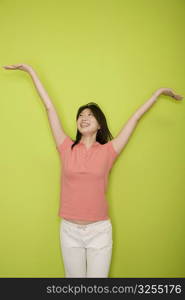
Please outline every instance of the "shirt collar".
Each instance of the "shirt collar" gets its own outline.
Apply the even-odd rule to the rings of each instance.
[[[97,142],[94,142],[91,146],[91,147],[94,146],[101,144],[100,143],[96,141]],[[84,142],[80,141],[79,142],[78,144],[84,145],[85,146]]]

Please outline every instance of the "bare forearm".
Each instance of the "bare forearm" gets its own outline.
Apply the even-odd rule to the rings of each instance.
[[[50,98],[41,82],[34,69],[30,68],[29,72],[28,72],[30,75],[39,94],[44,104],[46,109],[49,110],[54,108],[54,106]]]
[[[52,131],[54,137],[58,146],[59,142],[60,143],[62,138],[64,134],[64,131],[58,115],[56,110],[46,91],[43,86],[36,73],[32,68],[29,68],[29,73],[31,76],[37,90],[41,98],[45,105],[45,109],[46,108],[49,121]]]
[[[138,108],[140,109],[137,109],[133,116],[133,118],[136,118],[134,119],[139,120],[143,114],[151,108],[156,101],[160,94],[157,90],[156,92],[154,92],[150,99],[146,101],[143,105]]]

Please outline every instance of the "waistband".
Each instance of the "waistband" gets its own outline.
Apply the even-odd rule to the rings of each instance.
[[[86,224],[79,224],[68,221],[64,219],[62,219],[62,222],[70,226],[78,228],[93,228],[100,225],[100,224],[104,224],[109,223],[111,224],[111,220],[109,219],[104,220],[96,221],[92,223]]]

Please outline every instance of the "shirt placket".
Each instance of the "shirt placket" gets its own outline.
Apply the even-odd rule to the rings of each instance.
[[[84,146],[83,151],[83,165],[85,169],[86,169],[89,156],[90,152],[91,149],[89,149],[87,150],[84,145],[83,148]]]

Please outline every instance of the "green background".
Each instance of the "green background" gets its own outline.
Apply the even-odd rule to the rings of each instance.
[[[1,31],[0,66],[21,63],[28,63],[35,69],[55,106],[66,134],[75,139],[76,129],[75,115],[79,106],[91,101],[97,102],[105,113],[110,131],[115,137],[135,110],[145,103],[159,87],[173,88],[178,94],[185,95],[184,79],[185,75],[185,21],[184,16],[185,2],[181,0],[139,0],[102,0],[30,1],[11,1],[0,1],[0,25]],[[185,165],[185,144],[184,140],[185,120],[185,100],[178,102],[167,96],[162,95],[154,105],[143,115],[126,146],[119,156],[111,172],[107,196],[113,229],[113,251],[109,277],[185,277],[185,246],[184,233],[185,189],[184,185]],[[28,74],[19,70],[7,70],[0,68],[0,91],[1,107],[0,112],[1,146],[0,164],[1,174],[0,203],[0,277],[64,277],[64,268],[60,250],[59,231],[60,218],[58,216],[60,185],[60,160],[44,106]]]

